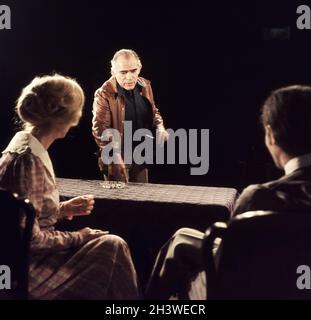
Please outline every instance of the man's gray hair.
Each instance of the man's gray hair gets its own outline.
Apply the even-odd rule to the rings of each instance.
[[[138,63],[139,68],[143,67],[142,66],[141,61],[138,55],[134,50],[130,49],[120,49],[122,50],[118,50],[114,55],[111,61],[111,72],[112,74],[115,67],[116,60],[117,60],[119,56],[124,56],[128,58],[133,57],[135,57]]]

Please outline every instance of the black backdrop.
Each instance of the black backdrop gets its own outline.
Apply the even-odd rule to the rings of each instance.
[[[142,1],[58,1],[20,0],[2,2],[10,6],[12,14],[12,30],[0,30],[0,149],[5,147],[13,133],[13,113],[14,103],[22,88],[36,75],[55,71],[77,78],[83,87],[87,96],[85,113],[79,127],[70,132],[67,139],[55,143],[49,150],[58,176],[84,178],[100,178],[94,153],[97,149],[91,134],[91,110],[94,91],[109,77],[110,68],[109,63],[114,52],[121,48],[134,48],[141,57],[143,64],[142,75],[152,81],[156,100],[168,128],[206,128],[210,129],[210,168],[208,174],[203,176],[189,176],[189,166],[168,165],[152,167],[151,182],[230,186],[241,188],[247,184],[264,180],[282,174],[271,170],[272,162],[264,149],[262,132],[258,120],[259,108],[269,91],[283,85],[298,83],[311,84],[310,62],[311,44],[311,30],[301,31],[296,28],[296,2],[277,1],[220,1],[195,1],[178,4]],[[290,40],[267,40],[264,36],[264,29],[290,27]]]

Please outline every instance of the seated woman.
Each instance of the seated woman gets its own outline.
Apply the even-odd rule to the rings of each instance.
[[[92,196],[82,196],[60,203],[52,164],[47,150],[56,139],[64,138],[70,128],[77,125],[81,116],[84,103],[84,92],[75,80],[59,75],[37,77],[27,86],[23,90],[17,102],[16,111],[23,125],[23,131],[18,132],[11,141],[0,159],[0,186],[18,194],[29,198],[35,209],[36,215],[31,244],[30,268],[29,273],[29,294],[31,299],[135,299],[139,297],[138,290],[137,277],[128,247],[125,241],[119,237],[100,230],[95,230],[88,228],[73,232],[63,232],[55,230],[54,225],[61,218],[71,218],[76,215],[89,214],[93,208],[94,201]]]

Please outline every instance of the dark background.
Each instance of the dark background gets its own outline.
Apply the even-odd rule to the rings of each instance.
[[[63,177],[95,179],[100,177],[94,153],[97,149],[91,134],[92,103],[94,91],[110,76],[110,61],[115,51],[121,48],[131,48],[137,51],[143,62],[142,75],[152,81],[156,101],[168,128],[176,129],[205,128],[210,129],[210,170],[205,176],[190,176],[189,166],[171,165],[152,166],[150,182],[202,185],[228,186],[240,189],[250,183],[259,182],[279,176],[281,172],[275,171],[271,160],[264,147],[263,136],[258,117],[261,104],[270,91],[281,86],[296,83],[311,84],[311,30],[301,31],[296,28],[296,9],[299,4],[310,4],[306,1],[250,1],[246,2],[232,1],[193,1],[179,4],[142,1],[89,1],[80,3],[76,1],[6,1],[2,3],[10,6],[12,13],[12,30],[0,30],[0,150],[6,146],[13,134],[14,126],[13,115],[14,104],[23,87],[36,75],[57,72],[74,77],[79,81],[87,94],[85,113],[79,127],[72,130],[66,139],[56,142],[49,150],[57,175]],[[290,40],[269,39],[269,28],[290,27]]]

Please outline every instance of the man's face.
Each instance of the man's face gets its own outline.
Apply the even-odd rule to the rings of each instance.
[[[115,76],[117,81],[120,86],[127,90],[131,90],[135,88],[138,78],[140,72],[140,68],[138,64],[138,62],[136,58],[132,56],[128,57],[122,55],[120,56],[119,56],[115,62],[115,67],[113,71],[113,75]]]

